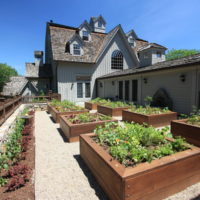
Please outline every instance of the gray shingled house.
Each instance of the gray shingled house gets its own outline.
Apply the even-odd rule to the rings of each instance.
[[[38,95],[41,93],[47,93],[50,89],[52,74],[51,66],[47,64],[43,64],[43,52],[41,51],[35,51],[34,54],[35,58],[35,62],[33,63],[26,63],[26,69],[25,76],[21,76],[11,77],[9,82],[4,86],[2,94],[6,95],[14,95],[19,94],[25,96],[33,96]]]
[[[138,37],[134,30],[125,33],[120,25],[118,25],[108,32],[106,32],[106,20],[101,16],[97,17],[91,17],[90,22],[85,21],[78,27],[67,26],[50,22],[46,23],[45,52],[45,64],[43,64],[43,52],[39,51],[35,51],[35,63],[26,63],[26,74],[23,80],[27,80],[29,84],[24,84],[23,94],[35,94],[42,90],[46,92],[50,89],[61,94],[61,100],[67,99],[77,103],[82,103],[91,99],[97,96],[104,98],[120,99],[126,101],[131,101],[138,104],[144,104],[144,97],[149,96],[154,97],[154,105],[167,106],[176,111],[184,113],[189,113],[192,109],[193,105],[200,107],[200,55],[197,55],[171,61],[165,61],[165,55],[166,47],[155,43],[151,43]]]

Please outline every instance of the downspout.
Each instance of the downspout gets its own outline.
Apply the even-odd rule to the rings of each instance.
[[[199,109],[200,104],[199,106],[199,104],[200,102],[198,101],[199,97],[199,93],[198,89],[199,91],[198,84],[199,80],[198,79],[198,65],[196,68],[196,84],[195,88],[196,86],[195,91],[195,103],[197,108]]]

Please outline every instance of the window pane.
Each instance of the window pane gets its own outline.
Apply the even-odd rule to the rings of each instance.
[[[81,83],[77,83],[77,98],[83,98],[83,84]]]
[[[136,80],[132,80],[132,101],[135,101],[133,102],[137,101],[138,85],[138,81]]]
[[[123,54],[120,52],[122,51],[116,50],[112,53],[111,60],[111,69],[123,69]]]
[[[129,80],[125,81],[125,100],[128,101],[129,101],[129,81],[127,81]]]
[[[78,44],[73,44],[73,51],[75,55],[80,55],[80,45]]]
[[[90,83],[85,83],[85,97],[88,98],[90,97]]]

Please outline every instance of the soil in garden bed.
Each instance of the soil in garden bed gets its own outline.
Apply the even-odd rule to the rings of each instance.
[[[29,170],[28,178],[29,180],[30,181],[26,182],[25,186],[22,187],[14,191],[8,192],[6,192],[6,187],[0,187],[0,200],[35,200],[34,182],[34,178],[35,160],[35,141],[34,132],[31,136],[32,139],[29,141],[28,150],[24,153],[22,153],[24,157],[24,154],[26,154],[25,157],[26,159],[18,162],[19,165],[24,165],[28,166]]]

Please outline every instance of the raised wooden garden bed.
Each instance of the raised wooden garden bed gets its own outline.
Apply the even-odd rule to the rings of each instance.
[[[80,136],[80,154],[82,158],[90,169],[97,180],[108,196],[112,200],[159,200],[167,197],[178,192],[195,183],[200,181],[200,149],[196,147],[191,147],[192,149],[180,152],[173,155],[164,157],[160,159],[155,160],[150,163],[144,163],[140,164],[135,167],[125,167],[111,157],[103,148],[93,141],[91,137],[95,134],[85,134]]]
[[[200,128],[199,126],[191,125],[186,123],[187,119],[182,119],[184,120],[175,120],[171,122],[171,132],[176,136],[181,136],[185,138],[187,142],[188,142],[195,145],[200,147]]]
[[[74,111],[60,112],[52,106],[48,104],[48,108],[47,108],[49,113],[51,114],[55,122],[58,123],[60,122],[60,116],[63,115],[77,114],[79,113],[90,112],[86,109],[78,111]]]
[[[122,120],[125,121],[129,122],[133,122],[141,124],[145,123],[152,126],[156,127],[160,127],[170,125],[170,122],[173,120],[177,119],[177,113],[175,112],[171,112],[167,113],[157,114],[147,115],[134,112],[126,110],[123,110],[122,113]]]
[[[97,104],[96,103],[86,102],[85,103],[85,108],[89,110],[97,110]]]
[[[68,140],[70,142],[74,142],[79,141],[79,138],[80,134],[90,133],[93,132],[97,125],[103,125],[107,122],[116,121],[118,120],[109,120],[93,122],[77,124],[73,124],[68,120],[67,119],[66,115],[62,115],[61,117],[60,115],[60,127],[64,134]]]
[[[128,107],[121,107],[113,108],[101,105],[97,105],[97,112],[100,113],[105,114],[103,115],[108,115],[114,117],[118,116],[122,116],[122,110],[128,109]]]

